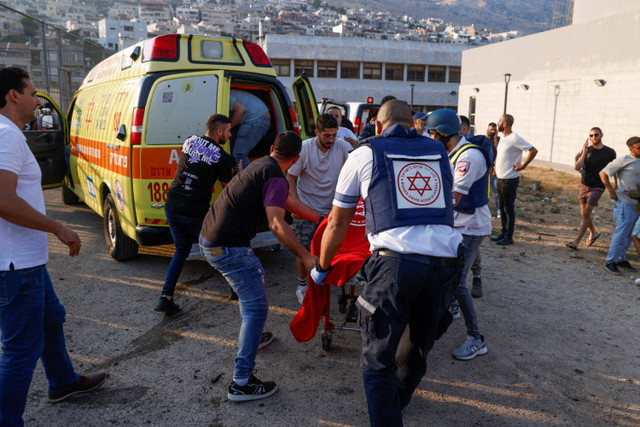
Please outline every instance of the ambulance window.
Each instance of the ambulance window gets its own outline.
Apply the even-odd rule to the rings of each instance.
[[[210,115],[216,113],[217,104],[218,77],[210,76],[185,77],[162,81],[157,84],[150,101],[146,124],[146,145],[182,144],[186,138],[194,134],[201,135],[206,132],[206,121]]]

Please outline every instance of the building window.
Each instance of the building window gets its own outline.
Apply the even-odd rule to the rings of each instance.
[[[429,65],[428,68],[428,81],[431,82],[446,82],[446,67],[444,66],[435,66]]]
[[[403,64],[386,64],[385,69],[385,80],[397,80],[401,81],[404,79],[403,72]]]
[[[449,83],[460,83],[461,79],[461,68],[459,67],[450,66],[449,69]]]
[[[356,62],[341,62],[341,70],[340,77],[344,79],[360,79],[360,63]]]
[[[127,25],[123,26],[123,28],[124,31],[133,32],[133,26],[130,26]]]
[[[318,61],[317,66],[317,78],[337,78],[337,61]]]
[[[294,60],[294,76],[300,76],[304,72],[309,77],[314,77],[314,71],[313,60]]]
[[[280,76],[288,77],[291,75],[290,64],[290,60],[288,59],[271,59],[271,62],[274,69],[277,75]]]
[[[470,127],[469,132],[473,134],[475,133],[475,127],[476,105],[476,97],[474,96],[469,98],[469,110],[468,114],[469,114]]]
[[[424,82],[425,80],[425,65],[407,65],[407,81],[411,81]]]
[[[367,79],[380,80],[382,79],[382,63],[363,63],[363,79]]]

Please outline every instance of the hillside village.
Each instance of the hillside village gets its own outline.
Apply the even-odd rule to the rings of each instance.
[[[62,29],[87,40],[92,40],[108,49],[119,50],[145,38],[169,33],[230,36],[255,41],[263,34],[281,34],[309,36],[356,37],[384,40],[405,40],[423,42],[481,45],[510,39],[519,36],[518,30],[496,33],[474,27],[473,22],[466,26],[456,26],[437,18],[417,19],[411,16],[364,9],[348,9],[332,6],[320,0],[227,0],[211,1],[197,0],[120,2],[112,3],[103,1],[83,2],[68,0],[53,1],[41,0],[21,0],[9,2],[5,0],[0,2],[0,27],[0,50],[9,48],[7,42],[19,43],[13,45],[14,49],[39,43],[40,30],[38,25],[25,18],[16,21],[15,15],[8,7]]]

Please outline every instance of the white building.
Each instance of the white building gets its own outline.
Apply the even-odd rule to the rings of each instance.
[[[637,53],[640,42],[638,27],[640,20],[640,2],[633,0],[575,0],[572,25],[496,44],[465,51],[462,56],[462,81],[460,86],[459,113],[467,114],[475,123],[477,132],[485,132],[488,122],[496,122],[503,111],[505,98],[505,74],[510,74],[506,111],[515,117],[514,131],[536,146],[540,152],[536,158],[573,166],[575,154],[581,149],[591,127],[600,126],[604,134],[603,142],[615,149],[620,156],[628,152],[625,142],[629,137],[640,135],[640,98],[634,95],[640,90],[640,57]]]
[[[98,30],[99,36],[98,43],[103,46],[117,51],[132,45],[148,37],[146,22],[122,21],[111,19],[101,19],[98,24]]]
[[[461,53],[468,46],[451,44],[408,42],[399,42],[391,40],[374,40],[359,38],[289,36],[268,33],[260,42],[284,85],[289,91],[293,80],[304,71],[309,77],[318,101],[323,97],[349,102],[365,102],[368,97],[373,97],[376,103],[389,94],[410,102],[413,87],[413,102],[415,110],[430,111],[442,107],[457,108],[458,101],[457,94],[460,78]]]

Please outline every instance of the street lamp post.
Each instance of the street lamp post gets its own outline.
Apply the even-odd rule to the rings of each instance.
[[[411,83],[413,84],[410,84],[411,91],[410,104],[412,110],[413,110],[414,94],[414,90],[415,84]]]
[[[510,73],[506,73],[505,75],[504,73],[505,85],[504,105],[503,112],[503,114],[506,114],[507,108],[508,90],[508,86],[510,81],[511,75]]]

